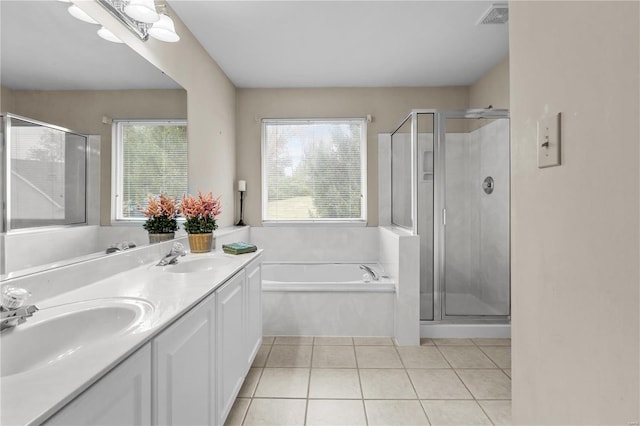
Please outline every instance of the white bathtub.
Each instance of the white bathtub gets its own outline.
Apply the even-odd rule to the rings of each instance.
[[[363,263],[324,263],[272,262],[263,262],[262,272],[263,291],[309,291],[332,292],[395,292],[395,283],[388,278],[379,264],[371,263],[364,263],[381,276],[377,282],[371,278],[365,282],[365,271],[359,268]]]
[[[392,336],[394,331],[395,283],[388,278],[382,278],[378,281],[364,282],[363,277],[364,271],[359,268],[362,263],[343,262],[339,263],[289,262],[263,262],[262,268],[263,307],[264,335],[371,336]],[[385,275],[381,266],[375,263],[365,263],[381,275]]]

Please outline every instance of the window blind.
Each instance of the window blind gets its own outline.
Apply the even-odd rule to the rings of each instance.
[[[268,221],[301,221],[305,222],[322,221],[366,221],[366,124],[364,119],[314,120],[280,120],[263,120],[263,220]]]
[[[164,121],[160,122],[120,121],[116,123],[117,146],[119,150],[117,170],[118,188],[116,196],[116,219],[132,219],[145,217],[137,208],[146,206],[148,194],[155,194],[164,193],[172,197],[180,198],[188,191],[187,170],[188,166],[187,147],[187,133],[186,122],[182,120]]]

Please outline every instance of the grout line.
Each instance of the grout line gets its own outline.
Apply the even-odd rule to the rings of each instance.
[[[251,398],[249,399],[249,403],[247,406],[246,410],[243,415],[241,420],[240,425],[244,425],[249,411],[251,407],[253,402],[253,398]],[[235,405],[235,402],[234,403]]]
[[[431,422],[427,413],[421,401],[418,393],[414,383],[413,382],[407,368],[401,355],[397,345],[394,345],[397,354],[403,367],[404,372],[407,377],[408,378],[417,400],[426,418],[428,423],[431,424]]]
[[[360,367],[358,361],[356,349],[355,341],[352,336],[352,344],[353,342],[352,348],[356,364],[356,369],[358,377],[358,380],[360,388],[362,405],[364,413],[365,418],[365,422],[367,426],[369,425],[369,421],[365,402],[364,392],[362,384],[362,382],[360,374]]]
[[[315,335],[312,339],[311,353],[309,365],[309,370],[307,390],[305,404],[304,425],[308,424],[307,423],[307,419],[309,407],[310,388],[311,384],[311,377],[313,361],[313,357],[315,346]]]

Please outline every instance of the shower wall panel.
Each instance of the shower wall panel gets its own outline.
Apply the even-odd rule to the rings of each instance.
[[[445,169],[447,222],[446,226],[445,259],[445,315],[509,315],[509,148],[508,119],[493,121],[468,133],[446,133],[446,164]],[[490,194],[485,193],[482,186],[484,179],[490,175],[494,181],[494,191]]]

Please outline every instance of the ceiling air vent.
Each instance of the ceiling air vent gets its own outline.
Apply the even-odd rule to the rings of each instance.
[[[505,3],[500,3],[498,4],[493,4],[483,15],[480,19],[477,24],[479,25],[492,24],[505,24],[508,20],[508,5]]]

